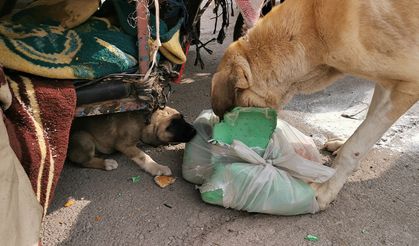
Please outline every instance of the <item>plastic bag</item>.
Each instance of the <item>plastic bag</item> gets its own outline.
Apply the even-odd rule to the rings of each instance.
[[[223,157],[224,162],[228,162],[228,158],[232,163],[234,160],[233,153],[222,153],[221,149],[217,147],[216,142],[212,137],[213,135],[214,126],[219,123],[219,117],[214,114],[212,110],[203,110],[193,123],[193,125],[197,132],[194,138],[186,144],[183,159],[182,172],[183,178],[192,183],[197,184],[203,184],[204,181],[210,177],[213,172],[213,159]],[[272,117],[276,118],[276,115],[269,114],[270,110],[265,109],[245,108],[236,108],[234,111],[225,116],[225,121],[234,122],[240,114],[246,113],[246,111],[253,112],[257,111],[267,118]],[[264,153],[265,149],[257,147],[252,147],[253,150],[261,155]],[[212,156],[212,148],[217,148],[219,152],[217,156]]]
[[[321,164],[320,162],[321,158],[312,139],[307,137],[296,129],[284,121],[278,120],[278,124],[276,129],[272,136],[269,144],[265,151],[264,158],[266,160],[273,165],[285,170],[294,177],[295,177],[307,182],[323,183],[329,179],[335,174],[335,170]]]
[[[231,164],[221,165],[215,169],[215,173],[211,177],[211,179],[200,188],[201,198],[208,203],[250,212],[255,212],[282,215],[292,215],[308,213],[314,213],[319,210],[318,205],[315,199],[315,194],[312,188],[302,181],[293,178],[286,172],[271,165],[257,165],[242,163],[235,163]]]
[[[310,160],[321,163],[321,159],[319,153],[313,140],[309,137],[305,135],[295,128],[282,120],[278,119],[277,122],[277,129],[281,129],[284,136],[287,140],[293,147],[296,153],[301,156],[308,160]]]
[[[241,141],[234,140],[231,145],[214,142],[211,138],[211,128],[219,121],[211,111],[204,111],[197,119],[194,124],[199,134],[186,146],[183,167],[183,175],[188,181],[203,185],[200,188],[202,198],[205,202],[231,208],[248,211],[282,215],[291,215],[307,213],[314,213],[318,211],[318,206],[313,190],[307,182],[325,182],[334,175],[335,170],[318,163],[320,156],[312,140],[283,121],[278,120],[277,125],[265,150],[256,152]],[[296,150],[312,159],[309,160],[296,153]]]
[[[209,142],[212,137],[212,131],[215,124],[219,122],[219,118],[214,114],[212,110],[205,110],[201,112],[201,113],[193,123],[194,128],[196,129],[197,133],[193,139],[185,145],[182,168],[182,175],[184,179],[192,183],[197,184],[203,184],[206,179],[210,177],[213,172],[213,166],[211,160],[212,156],[211,151],[211,145]]]

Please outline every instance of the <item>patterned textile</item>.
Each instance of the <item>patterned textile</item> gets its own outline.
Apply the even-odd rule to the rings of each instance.
[[[5,120],[11,145],[21,163],[29,177],[33,189],[39,202],[44,208],[45,213],[51,200],[66,157],[67,148],[69,133],[75,110],[76,102],[76,95],[71,81],[55,81],[37,77],[32,77],[13,74],[9,74],[6,78],[12,90],[13,99],[10,108],[5,111]]]
[[[4,72],[2,67],[0,65],[0,106],[1,106],[3,110],[7,110],[10,106],[12,102],[12,95],[8,84],[5,77]]]
[[[67,79],[92,79],[115,73],[123,72],[136,65],[137,59],[136,39],[112,26],[107,19],[91,17],[86,22],[85,19],[91,15],[91,7],[86,10],[89,14],[83,14],[82,18],[73,11],[77,10],[81,13],[84,9],[83,1],[77,0],[71,5],[75,20],[53,15],[49,18],[39,14],[45,8],[48,13],[63,12],[61,4],[50,4],[56,2],[63,2],[63,0],[43,0],[44,4],[49,3],[48,8],[44,6],[30,6],[0,21],[0,62],[4,67],[32,74],[50,78]],[[74,5],[79,2],[78,10]]]
[[[186,62],[186,56],[181,43],[182,28],[185,24],[187,19],[187,12],[186,7],[182,0],[167,0],[165,1],[160,1],[160,19],[159,32],[162,45],[159,49],[159,51],[166,59],[175,64],[182,64]],[[137,31],[135,23],[133,19],[135,12],[135,1],[129,2],[122,0],[111,0],[114,6],[122,29],[126,33],[132,36],[137,36]],[[150,7],[149,23],[150,29],[150,42],[151,44],[156,37],[156,18],[154,14],[154,8]]]

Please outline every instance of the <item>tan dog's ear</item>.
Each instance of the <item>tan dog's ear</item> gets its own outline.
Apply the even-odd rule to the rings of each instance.
[[[215,73],[212,79],[211,96],[211,101],[213,110],[215,114],[221,117],[223,116],[225,112],[233,107],[235,98],[234,91],[234,85],[233,85],[230,77],[232,72],[227,70],[222,70],[216,73]]]
[[[247,89],[252,86],[253,83],[251,69],[250,71],[250,66],[248,62],[245,58],[241,57],[237,57],[235,66],[236,65],[234,70],[236,78],[235,79],[235,88],[243,89]]]

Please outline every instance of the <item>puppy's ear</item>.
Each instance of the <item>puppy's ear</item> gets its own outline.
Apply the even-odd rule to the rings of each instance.
[[[253,82],[252,75],[248,61],[245,58],[241,57],[237,57],[234,71],[235,73],[235,88],[243,89],[247,89],[252,86]]]

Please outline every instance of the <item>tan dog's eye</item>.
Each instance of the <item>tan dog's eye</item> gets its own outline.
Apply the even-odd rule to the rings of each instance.
[[[236,95],[239,94],[243,93],[244,89],[243,88],[239,88],[235,87],[235,93]]]

